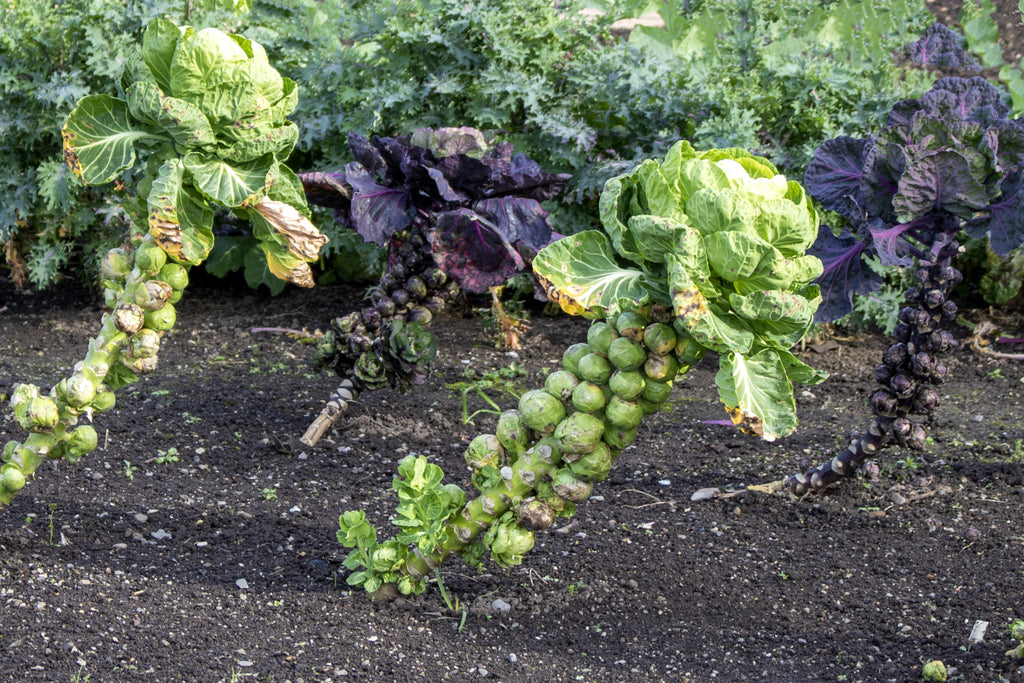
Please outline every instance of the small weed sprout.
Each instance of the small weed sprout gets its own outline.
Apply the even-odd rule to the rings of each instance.
[[[155,461],[156,463],[161,465],[174,463],[179,461],[178,451],[174,446],[165,451],[158,449]]]
[[[262,493],[265,500],[270,501],[277,500],[277,492],[276,488],[266,487],[262,489]]]

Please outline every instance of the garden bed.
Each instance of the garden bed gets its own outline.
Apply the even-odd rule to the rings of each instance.
[[[918,677],[923,662],[940,658],[967,680],[1018,680],[1022,663],[1003,656],[1013,644],[1005,628],[1024,613],[1024,538],[1019,519],[1024,499],[1024,370],[1019,363],[956,350],[925,452],[888,451],[875,476],[860,476],[826,495],[799,500],[744,491],[816,461],[871,418],[866,402],[884,339],[865,334],[806,347],[802,359],[833,374],[824,384],[797,393],[801,424],[793,437],[767,444],[710,421],[725,417],[713,389],[716,364],[708,358],[676,386],[668,410],[646,420],[637,439],[572,520],[559,520],[517,568],[476,573],[454,559],[440,571],[448,602],[436,585],[414,600],[375,604],[345,585],[344,549],[333,540],[341,511],[363,508],[384,532],[394,501],[389,485],[399,458],[423,453],[468,489],[463,450],[473,435],[494,429],[494,416],[478,415],[476,426],[461,424],[462,402],[444,385],[516,363],[521,390],[539,386],[566,346],[586,336],[584,320],[534,315],[525,350],[513,356],[493,347],[481,318],[443,314],[431,326],[440,351],[431,380],[411,393],[367,392],[318,447],[297,453],[286,444],[305,429],[338,379],[311,369],[313,348],[285,335],[249,332],[254,325],[325,329],[333,315],[356,308],[361,289],[343,287],[291,290],[274,299],[233,284],[200,282],[179,303],[179,324],[164,342],[157,371],[119,393],[117,407],[95,418],[101,446],[76,466],[46,464],[3,513],[0,529],[0,677],[21,680],[414,680],[750,680],[908,681]],[[102,310],[87,294],[67,284],[45,293],[19,294],[5,281],[0,290],[0,387],[24,380],[50,387],[82,356]],[[20,434],[6,405],[0,423],[5,440]],[[996,320],[1005,335],[1024,336],[1018,319]],[[692,503],[692,493],[717,486],[724,495]],[[979,620],[990,623],[983,640],[972,644],[968,638]],[[504,408],[514,405],[511,397],[491,394]]]

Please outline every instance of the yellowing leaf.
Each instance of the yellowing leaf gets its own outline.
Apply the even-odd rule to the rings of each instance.
[[[328,242],[328,238],[319,232],[312,222],[289,204],[264,197],[256,204],[255,209],[267,222],[275,233],[284,237],[286,241],[288,252],[305,261],[317,260],[320,249]]]

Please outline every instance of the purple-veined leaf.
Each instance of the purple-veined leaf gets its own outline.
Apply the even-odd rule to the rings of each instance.
[[[808,193],[828,209],[844,215],[851,209],[845,198],[859,196],[861,188],[861,180],[866,158],[871,147],[871,141],[867,139],[856,139],[848,137],[837,137],[825,142],[817,149],[804,177],[804,185]]]
[[[891,200],[898,190],[900,179],[906,167],[906,156],[900,143],[880,135],[869,151],[864,162],[864,171],[861,180],[860,196],[862,200],[861,205],[868,214],[890,222],[895,222],[896,218]]]
[[[456,280],[462,288],[475,293],[486,292],[488,288],[503,284],[525,266],[521,256],[507,239],[483,216],[467,208],[460,208],[437,214],[435,226],[427,233],[438,266]]]
[[[908,224],[898,224],[894,226],[887,226],[883,224],[869,229],[881,263],[886,266],[899,266],[903,267],[912,265],[913,259],[907,255],[908,247],[904,234],[909,228]]]
[[[965,230],[973,237],[984,237],[987,233],[993,250],[997,255],[1004,255],[1024,242],[1024,179],[1021,172],[1016,172],[1001,183],[1001,194],[997,200],[988,206],[987,214],[968,223]]]
[[[415,211],[410,194],[403,188],[392,188],[377,183],[372,175],[356,161],[346,166],[345,177],[353,191],[351,208],[353,227],[365,240],[384,247],[392,235],[408,227],[415,217]]]
[[[893,198],[893,207],[899,220],[909,222],[936,210],[945,211],[963,219],[970,219],[980,210],[988,205],[988,197],[984,186],[972,177],[969,163],[961,154],[951,150],[944,150],[927,155],[912,162],[900,177],[898,191]]]
[[[506,241],[513,244],[521,242],[536,251],[544,247],[552,241],[552,231],[547,219],[548,214],[536,200],[520,197],[503,197],[478,201],[471,207],[478,213],[487,217]]]
[[[819,229],[819,235],[814,245],[808,250],[808,254],[816,256],[821,260],[824,268],[823,274],[815,281],[820,287],[822,301],[815,314],[815,319],[820,322],[827,322],[841,318],[852,310],[852,293],[864,294],[879,289],[883,279],[868,267],[862,257],[869,247],[868,243],[853,236],[845,229],[837,238],[828,226],[822,225]]]
[[[941,79],[920,99],[921,107],[931,116],[944,119],[959,119],[977,122],[987,126],[1004,119],[1010,109],[1003,101],[999,90],[986,79],[979,76],[970,78],[949,77]]]
[[[1001,122],[988,128],[985,133],[986,144],[995,156],[995,169],[1000,173],[1006,173],[1018,168],[1024,163],[1024,121],[1017,120]]]

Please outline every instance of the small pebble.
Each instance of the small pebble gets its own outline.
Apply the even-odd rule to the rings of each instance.
[[[899,493],[893,493],[891,497],[892,502],[897,505],[904,505],[907,501],[907,499]]]
[[[981,423],[985,421],[985,420],[984,416],[980,414],[977,414],[971,417],[971,421],[975,423]]]
[[[492,607],[495,611],[504,613],[508,613],[511,609],[511,605],[503,599],[497,598],[492,603]]]
[[[508,658],[509,662],[514,663],[518,661],[517,655],[514,653],[509,653]]]
[[[240,589],[245,590],[249,587],[246,579],[242,578],[236,580],[236,586]]]
[[[148,515],[142,512],[134,514],[134,519],[139,523],[146,523],[148,520]]]
[[[716,487],[709,487],[700,489],[692,494],[690,498],[690,502],[697,502],[713,498],[716,495],[720,492],[720,489]]]
[[[162,529],[158,529],[157,531],[151,533],[152,537],[158,540],[165,540],[171,538],[171,534]]]

